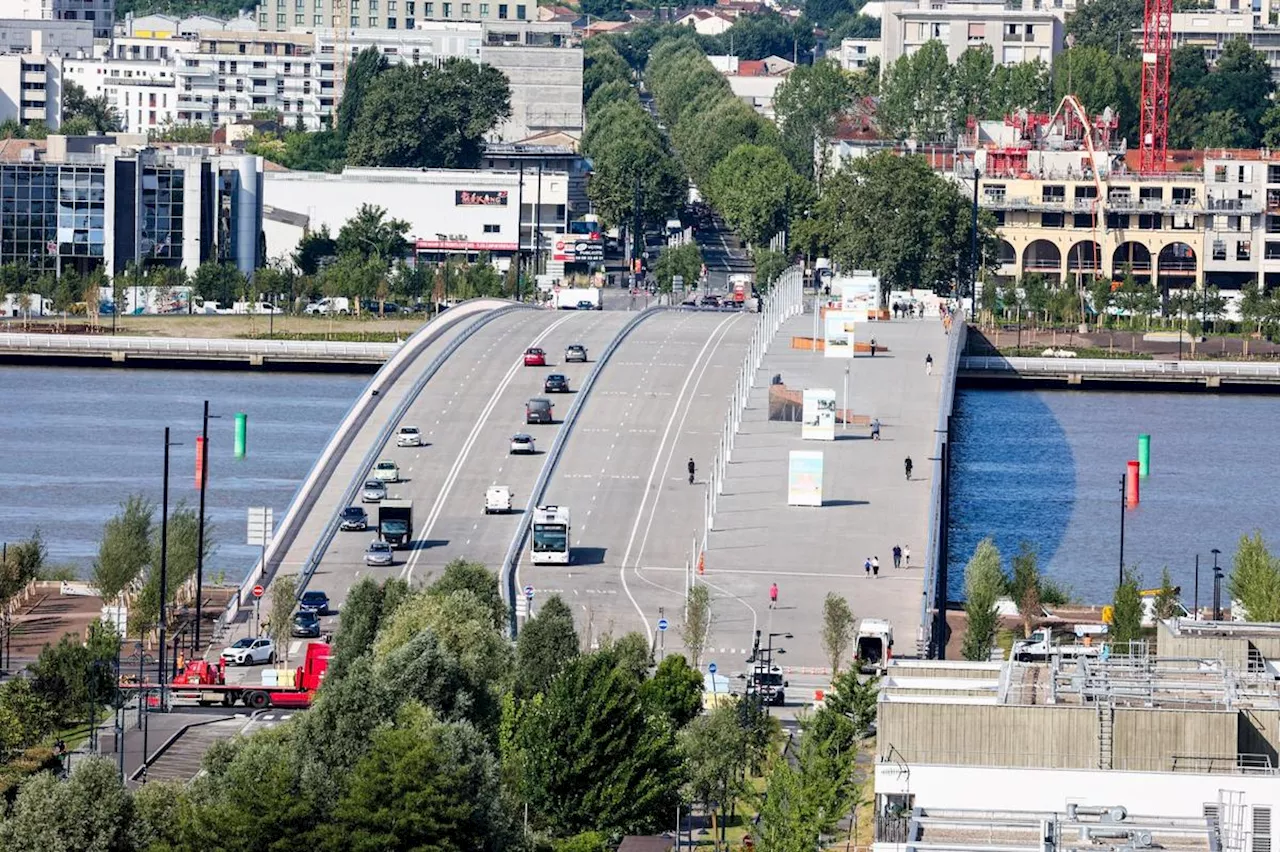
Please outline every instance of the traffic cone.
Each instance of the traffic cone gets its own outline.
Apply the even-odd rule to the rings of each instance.
[[[698,568],[698,572],[700,575],[705,574],[705,552],[699,554]]]

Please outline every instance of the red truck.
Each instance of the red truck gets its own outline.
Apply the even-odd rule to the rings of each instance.
[[[241,702],[246,706],[256,710],[270,707],[289,708],[304,708],[309,707],[324,678],[331,654],[331,646],[323,642],[312,642],[307,645],[303,664],[295,669],[292,686],[271,686],[248,684],[226,684],[225,663],[220,659],[214,664],[201,659],[187,662],[182,671],[172,679],[169,689],[171,698],[195,701],[202,706],[219,703],[229,707]]]
[[[728,283],[731,289],[733,303],[739,307],[743,307],[747,299],[751,292],[753,285],[751,276],[747,274],[733,274],[728,277]]]

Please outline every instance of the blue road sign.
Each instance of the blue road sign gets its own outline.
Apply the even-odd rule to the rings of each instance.
[[[535,592],[533,585],[526,585],[523,589],[524,595],[527,600],[533,600]]]
[[[669,624],[668,619],[662,618],[658,620],[657,625],[659,631],[665,631],[669,628]]]
[[[715,674],[717,670],[717,666],[715,662],[710,662],[708,665],[708,670],[710,674]]]

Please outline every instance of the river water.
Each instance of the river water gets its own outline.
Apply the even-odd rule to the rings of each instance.
[[[1125,393],[1092,391],[966,390],[958,391],[953,422],[949,599],[963,598],[963,567],[982,537],[992,536],[1008,562],[1023,540],[1035,545],[1046,573],[1068,586],[1073,598],[1086,603],[1110,602],[1119,569],[1120,501],[1119,482],[1128,460],[1137,458],[1138,434],[1151,434],[1151,474],[1141,482],[1141,505],[1125,512],[1125,564],[1137,566],[1146,587],[1158,586],[1162,567],[1168,566],[1187,606],[1192,604],[1195,554],[1201,554],[1200,603],[1212,601],[1212,548],[1221,550],[1220,564],[1228,566],[1241,536],[1259,529],[1274,549],[1280,549],[1280,510],[1277,506],[1277,424],[1280,420],[1280,397],[1194,393]]]
[[[214,523],[217,549],[209,561],[207,576],[239,581],[260,551],[246,544],[246,508],[270,505],[278,522],[323,447],[370,378],[365,376],[177,370],[4,366],[0,368],[0,541],[18,541],[39,528],[53,562],[75,564],[87,577],[104,523],[128,495],[139,492],[160,506],[165,425],[171,427],[171,449],[170,502],[198,506],[194,469],[195,439],[200,433],[203,400],[209,399],[211,413],[223,416],[210,422],[210,465],[205,517]],[[233,458],[233,417],[238,411],[248,415],[246,458]]]

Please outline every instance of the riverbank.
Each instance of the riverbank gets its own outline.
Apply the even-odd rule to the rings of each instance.
[[[325,340],[349,342],[395,342],[396,337],[405,338],[419,328],[429,319],[425,314],[400,315],[384,318],[374,316],[226,315],[175,314],[110,317],[100,317],[96,323],[87,322],[80,316],[65,321],[55,318],[0,320],[0,333],[63,334],[82,336],[126,336],[215,339],[264,339]]]
[[[979,356],[1037,356],[1047,349],[1064,350],[1076,353],[1077,357],[1185,360],[1280,360],[1280,345],[1264,339],[1238,335],[1219,335],[1197,338],[1188,333],[1174,330],[1092,330],[1082,333],[1076,327],[1043,329],[1005,323],[986,327],[970,324],[964,355]]]

